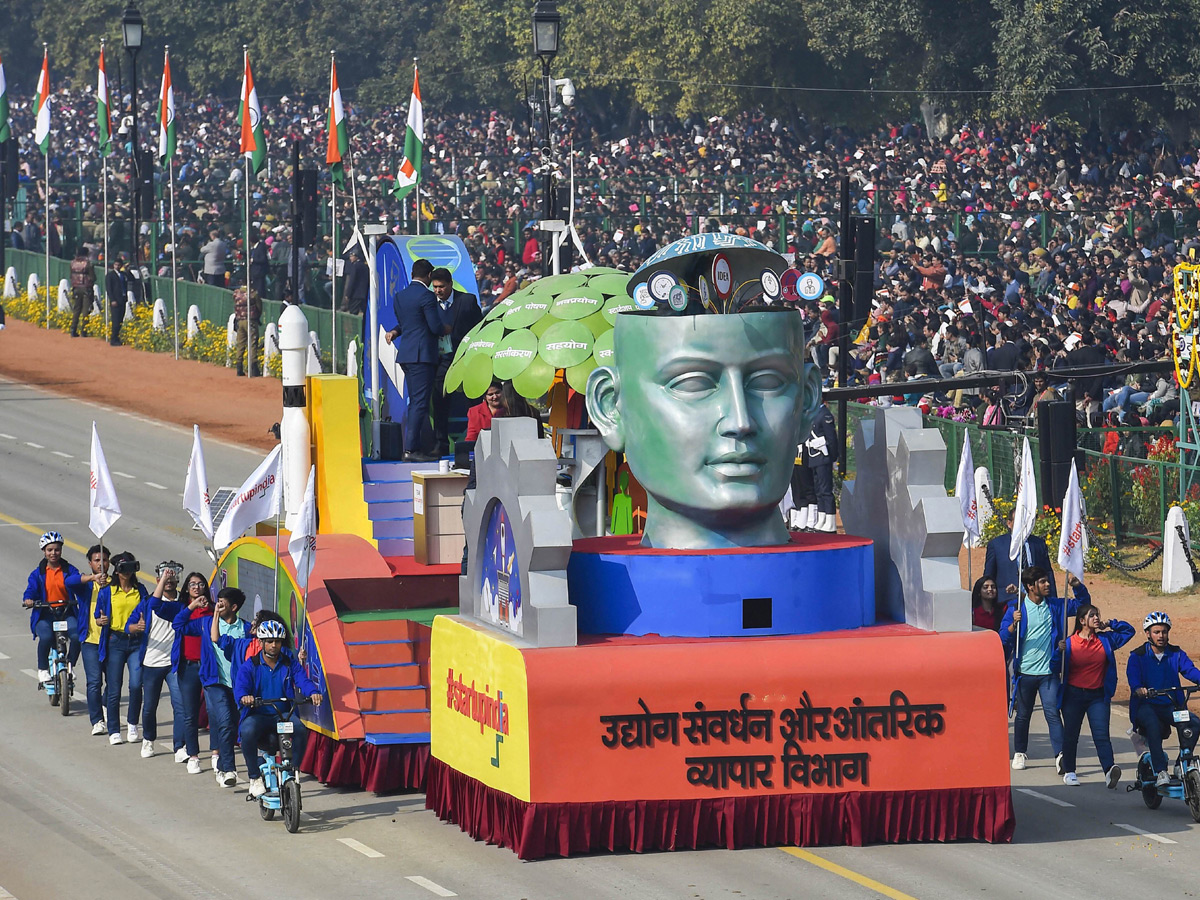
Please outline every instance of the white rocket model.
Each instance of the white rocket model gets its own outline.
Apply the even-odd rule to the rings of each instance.
[[[290,305],[285,307],[278,323],[279,346],[281,356],[283,388],[283,411],[280,428],[284,490],[285,525],[290,532],[296,529],[305,494],[310,466],[310,431],[306,411],[306,372],[309,343],[309,328],[307,320],[299,307]]]

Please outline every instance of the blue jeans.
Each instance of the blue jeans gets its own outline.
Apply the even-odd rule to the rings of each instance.
[[[1083,719],[1086,714],[1102,770],[1106,772],[1115,764],[1110,735],[1110,703],[1103,688],[1093,689],[1076,688],[1068,684],[1062,687],[1061,712],[1063,724],[1063,772],[1074,772],[1076,767],[1078,743]]]
[[[157,741],[157,711],[164,682],[168,689],[172,710],[173,750],[177,750],[184,745],[183,736],[183,713],[177,677],[169,665],[162,667],[143,666],[143,684],[144,702],[142,720],[144,740]]]
[[[220,684],[204,686],[204,691],[209,719],[209,730],[218,753],[217,770],[223,772],[236,772],[235,746],[237,731],[238,710],[234,700],[232,688]],[[250,778],[255,775],[251,771]]]
[[[241,747],[249,778],[261,777],[260,765],[258,761],[260,744],[275,733],[277,719],[276,715],[252,714],[247,715],[240,725],[239,734]],[[289,718],[294,727],[293,738],[293,758],[298,769],[303,758],[309,732],[294,711]]]
[[[200,702],[202,688],[199,676],[199,662],[180,659],[177,670],[177,680],[181,701],[183,724],[182,728],[184,745],[187,749],[189,757],[199,757],[198,729]]]
[[[1134,391],[1132,386],[1126,385],[1114,391],[1103,400],[1102,409],[1106,413],[1115,408],[1120,410],[1122,420],[1131,406],[1143,404],[1149,397],[1149,393],[1141,391]]]
[[[127,714],[129,724],[136,725],[140,722],[143,696],[141,658],[141,638],[120,632],[110,632],[106,651],[105,668],[107,717],[109,735],[118,734],[121,728],[119,711],[125,670],[129,672],[129,696]]]
[[[99,643],[82,643],[81,652],[86,678],[86,694],[89,716],[92,726],[104,720],[103,666],[99,659]]]
[[[49,655],[54,643],[53,620],[44,614],[35,624],[35,633],[37,640],[37,666],[39,670],[49,669]],[[68,624],[67,634],[69,638],[69,659],[72,664],[77,660],[79,653],[79,645],[77,640],[78,628],[78,621],[74,615],[68,615],[65,620]]]
[[[1143,735],[1150,750],[1152,764],[1156,773],[1168,771],[1169,763],[1163,748],[1163,741],[1171,732],[1174,727],[1172,715],[1173,709],[1170,705],[1157,704],[1142,701],[1139,705],[1135,724],[1139,732]],[[1200,735],[1200,720],[1192,713],[1191,718],[1193,737],[1188,748],[1194,748],[1197,736]]]
[[[1035,701],[1039,696],[1048,727],[1050,740],[1054,756],[1061,752],[1063,747],[1063,729],[1059,706],[1060,681],[1058,675],[1021,675],[1017,679],[1014,727],[1014,752],[1027,753],[1030,722]]]

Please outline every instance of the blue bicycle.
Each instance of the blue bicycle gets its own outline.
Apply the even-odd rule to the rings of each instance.
[[[1156,776],[1149,751],[1143,752],[1138,762],[1135,782],[1126,787],[1127,792],[1140,791],[1146,806],[1151,810],[1159,808],[1164,797],[1184,800],[1194,820],[1200,824],[1200,761],[1191,748],[1196,736],[1187,704],[1195,692],[1200,691],[1200,685],[1183,687],[1184,699],[1182,704],[1174,703],[1173,721],[1178,734],[1180,749],[1175,761],[1170,785],[1156,785]],[[1145,698],[1173,697],[1177,689],[1149,689]]]
[[[293,736],[294,724],[290,719],[293,703],[307,702],[300,698],[294,701],[283,698],[255,698],[253,707],[271,707],[277,717],[275,735],[268,738],[258,749],[262,751],[264,760],[260,767],[261,775],[266,791],[258,798],[260,813],[263,820],[272,821],[277,811],[281,811],[285,827],[290,834],[299,831],[300,815],[302,806],[300,785],[297,779],[297,762],[293,756]],[[248,795],[247,801],[255,800],[254,796]]]
[[[50,651],[48,670],[50,674],[49,681],[38,683],[38,689],[46,692],[51,706],[58,707],[62,716],[68,716],[74,687],[73,670],[70,659],[70,646],[69,623],[64,619],[56,619],[51,622],[54,640]],[[51,605],[42,601],[34,603],[33,608],[54,611]]]

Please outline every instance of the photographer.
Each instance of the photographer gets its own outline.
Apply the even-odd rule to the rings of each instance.
[[[157,710],[164,682],[168,688],[173,714],[173,748],[177,753],[183,746],[183,706],[177,678],[171,666],[171,652],[174,642],[173,621],[184,605],[179,593],[179,582],[183,569],[182,565],[172,560],[161,563],[156,567],[157,583],[143,610],[138,614],[141,620],[148,623],[149,628],[142,661],[144,693],[142,758],[151,758],[154,754],[154,742],[157,738]]]
[[[120,704],[125,669],[129,674],[129,698],[127,710],[127,740],[134,743],[140,739],[139,723],[143,697],[141,660],[146,625],[138,609],[147,601],[147,593],[136,577],[140,566],[132,553],[125,551],[111,558],[115,580],[102,588],[97,595],[93,617],[101,625],[99,658],[105,668],[107,719],[110,744],[117,745],[123,742],[120,729]]]

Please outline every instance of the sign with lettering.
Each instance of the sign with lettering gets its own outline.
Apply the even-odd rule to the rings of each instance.
[[[724,300],[729,297],[733,289],[731,264],[727,256],[723,253],[717,253],[714,257],[712,265],[712,279],[715,290],[719,298]]]

